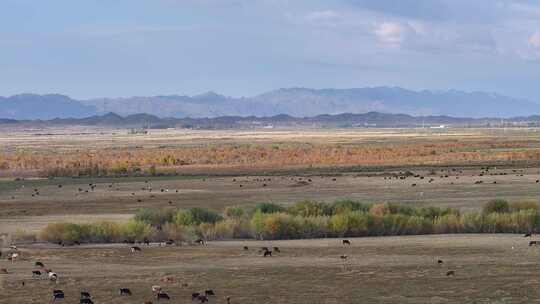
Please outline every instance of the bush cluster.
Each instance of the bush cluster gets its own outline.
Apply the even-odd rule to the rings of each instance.
[[[522,202],[510,204],[503,200],[489,201],[482,210],[462,213],[458,209],[433,207],[417,207],[404,204],[394,204],[384,203],[370,204],[348,200],[342,200],[331,203],[301,201],[288,207],[271,203],[261,203],[251,207],[234,206],[226,208],[222,214],[212,210],[202,208],[180,209],[140,209],[132,220],[123,224],[107,222],[101,222],[93,224],[78,224],[62,223],[50,224],[42,231],[40,236],[43,240],[56,241],[114,242],[124,240],[143,240],[141,239],[187,241],[202,237],[208,240],[245,238],[268,239],[285,239],[405,235],[465,233],[517,233],[536,232],[540,226],[540,206],[533,202]]]

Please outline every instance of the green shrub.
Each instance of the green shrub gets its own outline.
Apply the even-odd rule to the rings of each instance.
[[[137,240],[141,241],[146,238],[150,238],[155,231],[149,224],[139,221],[133,219],[127,222],[123,227],[123,235],[127,240],[131,241],[135,241]]]
[[[207,209],[199,208],[193,208],[186,210],[178,210],[174,218],[174,223],[180,226],[184,226],[199,225],[202,223],[214,223],[222,219],[221,215],[215,211]]]
[[[333,203],[331,207],[332,207],[334,214],[337,214],[350,211],[359,211],[368,212],[373,204],[368,204],[359,202],[352,200],[346,199],[344,200],[338,200]]]
[[[138,209],[135,215],[135,220],[145,222],[153,226],[161,226],[167,223],[172,222],[177,211],[174,209],[160,209],[142,208]]]
[[[267,215],[264,219],[264,233],[265,238],[274,239],[289,239],[300,238],[301,236],[300,232],[301,230],[299,218],[293,216],[289,214],[283,213],[274,213]]]
[[[468,212],[461,214],[456,208],[418,207],[402,204],[365,204],[349,200],[344,200],[329,204],[311,201],[301,201],[286,209],[278,205],[269,203],[258,204],[255,208],[245,207],[229,207],[224,210],[224,216],[212,210],[197,208],[182,210],[163,209],[159,210],[147,209],[140,209],[134,218],[126,223],[100,222],[89,224],[57,223],[48,224],[39,235],[40,239],[53,242],[117,242],[126,239],[132,241],[148,238],[157,240],[170,239],[177,241],[191,241],[201,237],[210,240],[217,240],[241,238],[278,239],[396,235],[408,235],[438,233],[442,234],[455,233],[520,233],[537,231],[540,226],[540,211],[536,203],[526,202],[509,204],[502,200],[494,200],[485,205],[482,212]],[[153,227],[158,225],[162,226],[161,231]]]
[[[244,208],[243,208],[239,206],[230,206],[225,208],[224,213],[225,217],[230,218],[239,219],[245,216],[247,213]]]
[[[327,216],[333,214],[333,208],[327,204],[306,200],[304,201],[298,202],[289,208],[288,208],[287,212],[291,214],[304,217]]]
[[[263,203],[259,203],[255,206],[255,210],[257,211],[261,211],[263,213],[267,213],[265,214],[272,213],[284,212],[285,208],[282,206],[277,204],[266,202]]]
[[[251,229],[253,234],[256,239],[263,239],[264,231],[264,225],[265,215],[261,210],[257,210],[253,215],[250,222]]]
[[[337,214],[331,217],[329,222],[332,232],[339,236],[364,236],[368,234],[369,214],[359,211],[350,211]]]
[[[94,224],[90,226],[90,239],[92,242],[107,243],[120,241],[122,238],[122,227],[119,223],[103,221]]]
[[[495,199],[490,201],[484,205],[483,210],[484,214],[495,213],[505,213],[510,212],[510,207],[509,203],[505,200],[501,199]]]
[[[512,211],[529,210],[540,210],[540,206],[538,203],[529,201],[526,201],[522,202],[515,202],[510,204],[511,209]]]

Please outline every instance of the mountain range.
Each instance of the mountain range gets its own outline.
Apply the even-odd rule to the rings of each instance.
[[[371,87],[348,89],[322,89],[292,88],[280,89],[250,97],[228,97],[213,92],[192,96],[171,95],[165,96],[118,98],[105,98],[78,100],[59,94],[38,95],[34,94],[22,94],[9,97],[0,97],[0,118],[23,120],[28,119],[81,118],[113,112],[123,116],[144,113],[163,118],[211,118],[223,116],[248,116],[269,117],[283,114],[295,117],[312,117],[326,114],[333,115],[345,113],[365,113],[369,112],[390,113],[398,113],[417,116],[435,116],[442,115],[458,117],[503,117],[526,116],[540,113],[540,105],[531,101],[483,92],[467,92],[454,90],[442,91],[416,91],[395,87]]]
[[[211,118],[162,118],[148,114],[135,114],[126,116],[110,113],[82,118],[57,118],[49,120],[24,120],[0,119],[0,126],[21,126],[25,128],[36,128],[60,126],[91,126],[121,128],[132,128],[135,133],[143,132],[147,129],[181,128],[198,129],[249,129],[272,128],[337,128],[360,127],[432,127],[439,128],[447,126],[458,127],[478,127],[495,126],[500,127],[502,122],[506,126],[540,126],[540,116],[515,117],[506,119],[494,118],[472,118],[444,116],[413,116],[405,114],[393,114],[374,112],[360,114],[347,113],[332,115],[326,114],[310,117],[295,117],[283,114],[265,117],[247,116],[223,116]]]

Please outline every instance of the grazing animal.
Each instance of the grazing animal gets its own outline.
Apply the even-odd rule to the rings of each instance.
[[[91,298],[91,296],[89,292],[82,291],[80,295],[81,299],[84,298]]]
[[[539,241],[530,241],[529,244],[529,246],[538,245],[540,244]]]
[[[42,275],[41,271],[37,270],[38,271],[32,271],[32,277],[40,277]]]
[[[443,264],[443,261],[439,259],[437,262],[439,266],[440,265]]]
[[[279,253],[280,251],[281,250],[277,247],[273,247],[273,249],[274,251]]]
[[[54,290],[53,293],[53,298],[52,300],[53,302],[60,299],[64,299],[65,297],[65,295],[63,291],[61,290]]]
[[[227,304],[229,304],[231,303],[231,297],[228,297],[226,298]]]
[[[79,303],[82,304],[94,304],[94,302],[89,298],[81,298]]]
[[[173,245],[174,244],[174,240],[168,240],[164,243],[167,245]]]
[[[131,252],[134,253],[138,252],[142,252],[142,249],[140,247],[136,246],[132,246],[131,248]]]
[[[205,295],[208,296],[215,296],[215,294],[213,290],[211,289],[207,290],[205,290]]]
[[[53,281],[58,282],[58,274],[53,272],[49,272],[48,275],[49,280]]]
[[[198,239],[194,241],[196,244],[202,245],[206,245],[206,242],[202,239]]]
[[[455,276],[455,271],[448,271],[446,274],[446,276]]]
[[[200,295],[200,293],[192,293],[192,301],[196,299],[198,299],[198,298]]]
[[[156,294],[156,298],[159,303],[160,298],[161,299],[166,300],[170,300],[170,296],[166,293],[164,292],[160,292]]]
[[[43,268],[44,266],[44,264],[42,262],[38,261],[36,261],[35,264],[36,267],[40,267]]]
[[[19,256],[19,254],[17,253],[11,253],[10,257],[9,257],[12,263],[16,263],[15,262]]]
[[[243,250],[248,251],[249,249],[249,247],[248,246],[244,246],[243,249]]]
[[[341,255],[340,258],[344,260],[348,258],[347,255]]]
[[[270,256],[271,258],[272,254],[272,251],[265,251],[263,255],[263,257],[265,257]]]
[[[342,244],[345,245],[351,245],[351,242],[348,240],[342,240]]]
[[[527,233],[523,236],[526,237],[532,237],[532,234],[531,233]]]
[[[131,290],[128,288],[120,288],[119,291],[120,296],[131,296],[132,294]]]
[[[261,247],[261,251],[269,251],[269,248],[267,247]]]

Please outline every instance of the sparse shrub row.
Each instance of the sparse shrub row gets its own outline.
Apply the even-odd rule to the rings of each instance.
[[[47,241],[112,242],[127,240],[132,241],[146,239],[160,241],[171,239],[177,241],[189,241],[200,237],[211,240],[243,238],[270,239],[287,239],[405,235],[465,233],[525,233],[540,230],[540,205],[531,202],[510,204],[502,200],[491,201],[485,205],[482,211],[460,213],[457,209],[432,207],[415,207],[402,204],[369,204],[348,200],[342,200],[330,204],[310,201],[302,201],[288,207],[270,203],[263,203],[250,207],[235,206],[226,208],[222,214],[215,211],[201,208],[183,209],[140,209],[132,221],[125,223],[100,222],[93,224],[78,224],[62,223],[50,224],[40,233],[40,238]]]
[[[487,140],[489,141],[467,142],[444,141],[425,143],[376,144],[314,144],[292,143],[268,144],[231,144],[176,147],[163,147],[134,149],[130,147],[121,147],[97,149],[70,149],[63,151],[48,149],[39,149],[35,151],[29,151],[18,149],[6,149],[0,152],[0,169],[6,174],[17,175],[21,172],[39,172],[41,176],[56,177],[79,176],[134,176],[172,174],[177,171],[181,172],[186,168],[196,168],[206,170],[213,170],[234,167],[256,169],[343,166],[371,166],[460,163],[465,164],[483,162],[516,161],[537,160],[540,156],[540,151],[521,142],[503,142]]]

